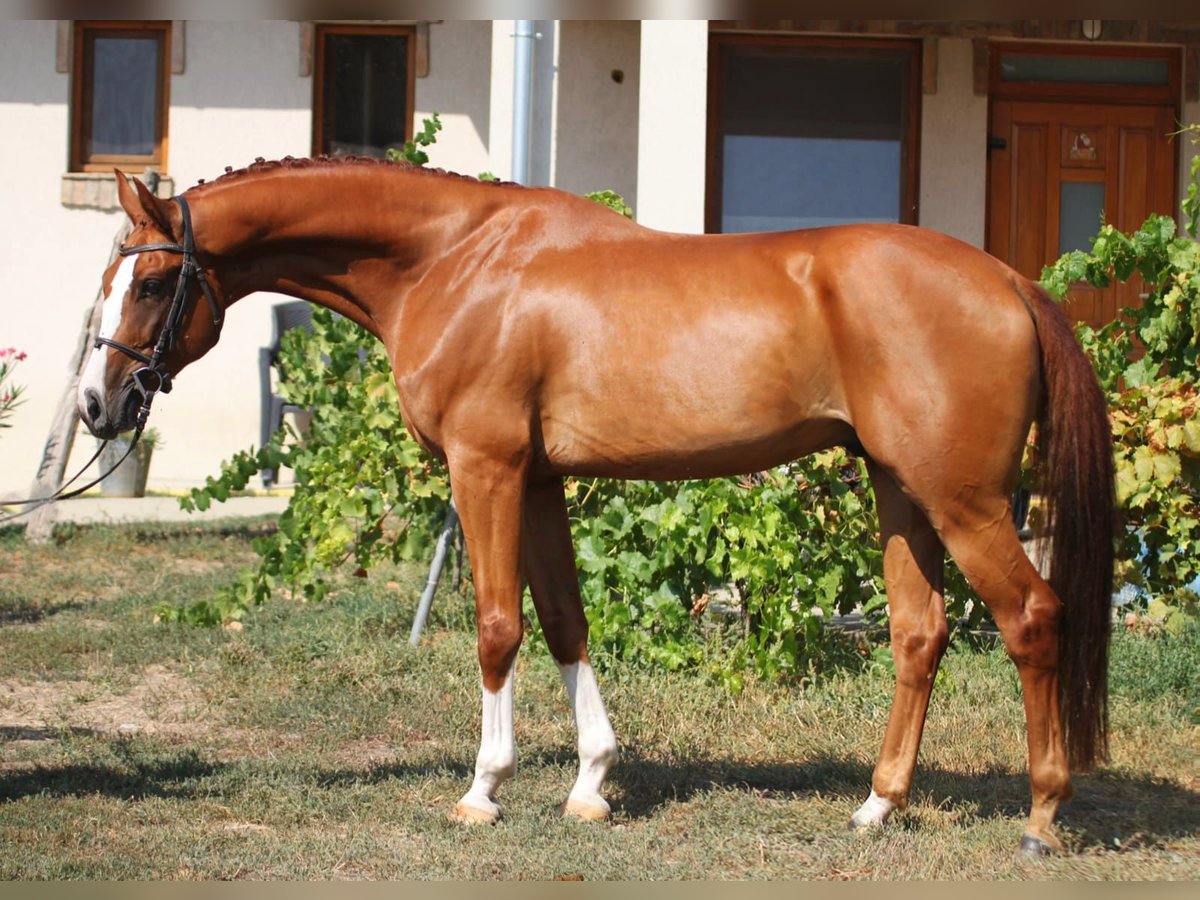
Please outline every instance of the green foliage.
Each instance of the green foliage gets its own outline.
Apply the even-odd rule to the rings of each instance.
[[[436,135],[443,127],[438,113],[434,112],[431,119],[424,119],[421,131],[417,133],[412,141],[408,141],[400,148],[389,148],[386,152],[386,158],[391,161],[406,161],[421,166],[429,162],[429,157],[423,148],[427,148],[436,142]]]
[[[1114,695],[1125,695],[1140,703],[1152,702],[1164,698],[1174,698],[1179,705],[1181,716],[1194,724],[1200,724],[1200,630],[1194,619],[1171,634],[1136,614],[1130,614],[1126,619],[1125,627],[1118,629],[1114,636],[1109,672],[1110,688]]]
[[[156,611],[164,619],[210,624],[237,618],[246,606],[263,601],[277,588],[312,601],[328,593],[328,574],[344,563],[364,572],[382,558],[397,561],[422,557],[431,542],[450,493],[444,470],[427,457],[403,427],[390,365],[382,345],[353,323],[322,309],[314,309],[312,331],[292,329],[281,340],[281,368],[288,374],[279,391],[288,402],[313,413],[309,430],[299,435],[287,423],[265,449],[241,451],[222,465],[221,473],[180,501],[184,509],[206,510],[214,500],[221,503],[264,468],[291,467],[297,484],[287,510],[281,514],[278,531],[254,541],[262,561],[256,573],[246,573],[214,599],[202,600],[185,609],[166,607]]]
[[[591,192],[584,195],[588,199],[599,203],[632,220],[634,216],[633,209],[626,203],[621,195],[610,189],[596,192]]]
[[[819,666],[826,639],[821,619],[863,603],[878,606],[883,600],[872,500],[863,485],[861,464],[833,450],[807,461],[747,478],[673,483],[596,481],[568,483],[569,506],[594,658],[673,669],[702,667],[736,689],[745,667],[767,678],[801,675]]]
[[[1195,617],[1197,596],[1189,587],[1200,574],[1200,369],[1197,365],[1200,329],[1200,245],[1196,241],[1200,207],[1200,155],[1192,159],[1191,180],[1183,205],[1188,234],[1178,236],[1174,219],[1153,214],[1137,231],[1127,234],[1105,224],[1094,240],[1091,252],[1072,251],[1044,271],[1041,283],[1060,300],[1072,285],[1082,281],[1103,289],[1115,282],[1139,281],[1145,292],[1141,305],[1121,310],[1116,320],[1097,330],[1080,325],[1077,335],[1092,360],[1108,398],[1113,429],[1118,501],[1126,523],[1117,580],[1136,589],[1143,602],[1163,608],[1172,622]]]

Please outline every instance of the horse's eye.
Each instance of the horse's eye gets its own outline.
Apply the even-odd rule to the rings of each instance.
[[[163,288],[163,284],[160,280],[154,279],[146,279],[141,283],[140,296],[147,297],[161,295]]]

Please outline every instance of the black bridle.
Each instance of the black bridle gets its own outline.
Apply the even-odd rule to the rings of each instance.
[[[183,258],[174,296],[165,321],[151,355],[109,338],[97,337],[94,346],[95,350],[107,345],[129,356],[144,365],[132,373],[132,381],[144,400],[137,416],[137,432],[139,436],[148,418],[153,397],[159,392],[169,393],[172,386],[171,377],[162,364],[163,357],[175,345],[179,323],[183,313],[190,281],[194,278],[200,286],[209,305],[215,327],[219,331],[223,322],[223,311],[213,293],[203,269],[196,260],[194,238],[189,206],[182,195],[173,199],[178,203],[182,214],[183,230],[182,243],[160,242],[119,248],[118,252],[121,257],[155,251],[181,253]]]
[[[219,331],[223,323],[223,310],[212,291],[204,271],[196,260],[194,237],[189,206],[183,196],[175,196],[181,210],[183,227],[182,243],[161,242],[118,248],[121,257],[155,251],[182,253],[182,264],[174,295],[165,321],[150,355],[110,338],[97,337],[92,349],[108,346],[121,352],[143,364],[130,375],[134,385],[142,397],[142,404],[138,411],[134,436],[127,451],[110,469],[89,483],[70,492],[66,490],[96,461],[108,440],[102,445],[80,471],[49,497],[25,500],[0,502],[0,506],[30,506],[22,512],[0,517],[0,525],[30,513],[44,505],[79,495],[100,482],[123,463],[136,447],[145,428],[154,396],[159,392],[169,393],[172,386],[170,375],[163,366],[163,357],[175,345],[190,283],[194,279],[199,285],[209,305],[215,327]]]

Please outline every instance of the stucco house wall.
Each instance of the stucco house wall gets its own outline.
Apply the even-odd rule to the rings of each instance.
[[[0,436],[0,495],[23,495],[31,485],[54,410],[68,378],[67,366],[124,212],[65,207],[60,200],[61,178],[67,169],[70,75],[56,71],[56,23],[52,21],[0,21],[0,235],[0,346],[14,346],[29,354],[14,373],[14,382],[26,385],[26,398]],[[188,22],[185,27],[185,71],[171,77],[167,173],[178,191],[261,157],[305,156],[311,152],[312,78],[301,74],[301,32],[297,21]],[[173,393],[157,398],[151,423],[160,433],[164,444],[154,455],[149,482],[150,489],[178,489],[201,483],[231,454],[260,441],[258,349],[271,339],[271,304],[290,298],[256,294],[232,306],[219,345],[175,382]],[[489,154],[492,22],[446,22],[431,26],[429,75],[416,81],[415,118],[439,111],[445,126],[435,149],[434,164],[472,174],[497,167]],[[93,439],[80,428],[70,465],[81,466],[95,447]]]
[[[702,21],[563,21],[538,22],[533,151],[534,180],[576,191],[613,188],[626,195],[643,225],[697,233],[704,229],[709,23]],[[27,386],[27,399],[0,434],[0,496],[24,495],[31,483],[51,418],[67,379],[67,365],[123,213],[62,205],[62,177],[67,168],[70,75],[56,70],[57,22],[0,21],[0,347],[15,346],[29,354],[13,380]],[[171,77],[168,172],[177,191],[261,157],[306,156],[311,148],[313,78],[303,73],[302,23],[286,21],[186,22],[184,71]],[[285,298],[255,295],[232,307],[219,345],[177,381],[174,392],[157,400],[152,422],[165,440],[151,468],[150,489],[179,489],[201,483],[228,455],[259,441],[258,348],[271,339],[271,303]],[[432,164],[473,176],[484,171],[511,178],[514,23],[510,20],[449,21],[429,24],[428,73],[416,80],[414,120],[439,111],[445,128],[431,154]],[[938,37],[936,90],[921,97],[919,192],[919,223],[983,247],[987,177],[987,97],[975,94],[971,38]],[[84,462],[95,444],[81,428],[72,465]],[[1200,101],[1184,102],[1183,123],[1200,122]],[[1181,186],[1196,148],[1187,144],[1179,154]]]

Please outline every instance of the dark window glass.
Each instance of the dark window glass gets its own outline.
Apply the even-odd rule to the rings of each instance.
[[[1077,182],[1063,181],[1060,185],[1060,203],[1059,226],[1060,255],[1076,250],[1091,251],[1092,241],[1103,224],[1105,205],[1105,184],[1101,182]]]
[[[907,174],[910,105],[913,100],[912,51],[908,49],[731,44],[720,47],[717,137],[720,158],[720,218],[716,224],[721,232],[768,231],[870,221],[910,221],[904,207],[910,206]]]
[[[409,44],[407,35],[374,35],[326,33],[324,37],[324,65],[321,73],[323,98],[319,152],[334,155],[349,155],[383,157],[387,148],[402,145],[407,138],[407,123],[411,112],[407,109]]]
[[[1116,57],[1058,56],[1035,54],[1005,53],[1000,63],[1001,80],[1067,83],[1096,83],[1164,86],[1169,84],[1170,71],[1167,59],[1149,59]]]
[[[92,82],[91,129],[88,156],[149,156],[155,153],[157,144],[156,121],[160,106],[159,81],[161,42],[157,38],[111,37],[96,35],[91,42],[90,65]]]

